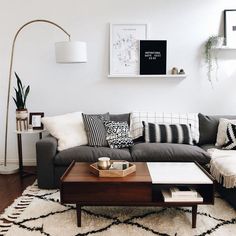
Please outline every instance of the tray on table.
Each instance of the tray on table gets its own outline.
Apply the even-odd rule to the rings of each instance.
[[[131,163],[129,163],[129,167],[123,170],[113,169],[103,170],[98,168],[98,163],[94,163],[89,166],[89,169],[91,172],[99,177],[124,177],[136,171],[136,165]],[[117,161],[111,160],[111,164],[113,164],[115,162],[128,162],[126,161],[120,161],[122,160]]]

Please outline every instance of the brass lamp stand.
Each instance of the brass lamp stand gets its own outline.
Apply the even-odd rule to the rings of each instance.
[[[82,42],[71,42],[70,39],[70,34],[60,26],[57,24],[51,21],[42,19],[37,19],[28,22],[21,26],[16,33],[13,40],[11,51],[10,64],[8,82],[8,86],[7,101],[6,106],[5,131],[5,142],[4,157],[4,161],[3,165],[0,165],[0,174],[10,174],[18,172],[19,168],[18,165],[7,164],[7,160],[8,128],[9,105],[10,99],[11,84],[12,70],[14,56],[14,52],[16,40],[20,32],[27,26],[34,23],[45,23],[50,24],[56,27],[65,33],[68,37],[68,42],[60,42],[60,47],[57,49],[61,51],[60,52],[56,52],[56,57],[58,53],[59,58],[61,59],[56,62],[63,63],[64,63],[86,62],[87,58],[86,51],[86,43]],[[63,55],[65,56],[65,60],[63,60]],[[70,54],[74,54],[70,56]]]

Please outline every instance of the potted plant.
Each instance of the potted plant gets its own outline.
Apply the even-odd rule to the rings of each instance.
[[[212,82],[212,72],[215,65],[216,67],[216,71],[218,68],[218,60],[216,52],[217,51],[212,49],[216,48],[216,49],[223,46],[224,41],[224,37],[218,36],[212,36],[206,41],[205,46],[205,60],[207,64],[207,75],[210,82]]]
[[[24,85],[23,87],[21,80],[15,71],[15,75],[17,80],[17,88],[14,88],[15,92],[15,97],[13,97],[13,99],[16,105],[16,118],[22,120],[27,119],[28,115],[28,112],[26,106],[26,101],[30,90],[30,86],[27,86],[26,89]]]

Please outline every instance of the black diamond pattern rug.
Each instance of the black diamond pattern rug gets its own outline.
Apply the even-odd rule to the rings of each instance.
[[[60,205],[59,190],[39,190],[36,183],[26,189],[21,197],[16,200],[5,212],[0,218],[0,235],[13,236],[61,236],[91,235],[98,236],[120,236],[124,235],[133,236],[153,235],[174,236],[209,235],[216,236],[232,236],[236,235],[236,211],[225,202],[220,196],[216,196],[215,206],[199,206],[197,216],[197,229],[191,229],[191,208],[182,208],[138,207],[84,207],[82,210],[82,227],[78,228],[76,224],[76,213],[74,205]]]

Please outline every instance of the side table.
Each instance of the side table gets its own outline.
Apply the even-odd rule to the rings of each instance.
[[[46,130],[34,130],[30,131],[15,131],[15,132],[17,135],[18,151],[19,167],[20,176],[23,177],[25,177],[36,173],[32,173],[30,172],[24,171],[23,165],[23,161],[22,146],[22,135],[33,135],[37,134],[39,135],[39,139],[42,139],[42,133]]]

